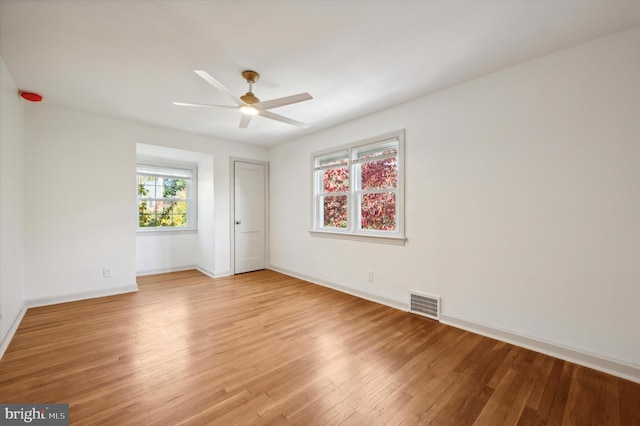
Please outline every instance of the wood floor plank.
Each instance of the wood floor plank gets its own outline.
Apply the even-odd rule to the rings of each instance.
[[[554,425],[567,424],[640,425],[640,385],[551,357],[457,329],[417,316],[267,270],[214,280],[194,270],[138,277],[140,292],[29,309],[0,363],[0,402],[69,403],[72,425],[234,425],[268,424],[323,425],[327,424],[368,425],[432,424],[441,425]]]

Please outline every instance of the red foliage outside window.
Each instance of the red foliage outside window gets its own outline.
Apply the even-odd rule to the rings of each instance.
[[[361,194],[359,202],[360,206],[361,229],[391,231],[396,230],[396,191],[381,191],[379,192]],[[378,160],[374,160],[361,163],[360,168],[361,191],[373,190],[396,189],[398,182],[398,174],[396,157]],[[323,227],[347,228],[348,216],[347,195],[342,195],[324,196],[323,209],[324,214]],[[323,171],[323,193],[349,192],[349,169],[345,167],[330,168]],[[384,156],[387,152],[378,154]]]

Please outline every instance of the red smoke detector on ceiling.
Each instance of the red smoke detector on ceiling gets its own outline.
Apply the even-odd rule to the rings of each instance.
[[[32,102],[38,102],[42,101],[42,96],[38,94],[29,92],[26,92],[20,91],[20,96],[25,99]]]

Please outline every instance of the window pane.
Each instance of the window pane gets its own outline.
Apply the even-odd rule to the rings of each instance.
[[[159,209],[159,202],[157,201],[156,201],[151,200],[147,201],[148,210],[151,212],[157,212]]]
[[[150,216],[150,222],[148,226],[152,227],[156,227],[158,223],[158,216],[156,213],[152,213]]]
[[[356,161],[360,161],[368,159],[373,159],[377,157],[386,156],[396,156],[398,153],[398,141],[395,139],[378,144],[372,145],[366,145],[362,147],[359,147],[353,150],[353,156],[352,158]]]
[[[139,202],[139,227],[183,227],[187,226],[187,201],[176,202],[158,201],[151,201],[143,200]]]
[[[183,179],[163,178],[163,187],[162,198],[168,198],[185,199],[186,197],[187,182]]]
[[[334,168],[322,170],[323,176],[323,192],[345,192],[349,190],[349,169],[346,167],[342,167],[340,168]]]
[[[155,197],[155,178],[148,176],[138,176],[138,196],[142,198],[151,198]]]
[[[344,151],[335,152],[333,153],[327,154],[321,157],[316,157],[316,167],[337,166],[343,166],[347,165],[348,161],[348,153],[345,149]]]
[[[323,227],[343,228],[347,228],[347,196],[328,196],[323,198]]]
[[[187,204],[184,200],[180,202],[173,203],[172,210],[172,226],[181,227],[187,226]]]
[[[174,213],[173,216],[173,225],[171,226],[178,227],[185,227],[187,223],[186,213]]]
[[[397,188],[398,180],[397,159],[394,157],[380,160],[377,161],[365,162],[361,164],[361,190],[372,189]]]
[[[139,201],[139,213],[138,217],[139,221],[138,227],[146,227],[150,226],[151,220],[151,216],[152,212],[148,205],[148,201]]]
[[[152,184],[146,184],[142,186],[142,193],[145,195],[142,197],[149,198],[155,198],[156,196],[156,186]]]
[[[387,193],[365,194],[361,195],[361,229],[394,231],[396,228],[396,196],[395,192]]]
[[[155,207],[155,211],[158,213],[166,212],[170,212],[172,208],[173,204],[172,202],[168,201],[157,201],[154,203]]]

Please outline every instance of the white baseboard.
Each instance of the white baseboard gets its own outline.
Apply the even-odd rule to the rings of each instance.
[[[539,338],[481,323],[455,315],[450,315],[442,313],[439,320],[445,324],[528,349],[603,372],[635,382],[640,384],[640,366],[634,365],[582,350],[543,340]]]
[[[212,277],[215,278],[220,278],[229,276],[234,275],[229,271],[224,271],[220,272],[214,273]]]
[[[136,276],[142,276],[159,274],[164,273],[178,272],[196,269],[199,269],[197,265],[187,265],[187,266],[164,268],[152,269],[148,270],[136,271]]]
[[[190,270],[197,270],[206,275],[212,278],[217,278],[229,276],[232,274],[228,271],[219,272],[217,273],[209,270],[198,265],[188,265],[188,266],[169,268],[165,268],[150,270],[137,271],[135,276],[144,276],[165,273],[178,272]]]
[[[26,312],[27,308],[23,300],[20,307],[17,311],[15,315],[11,320],[9,326],[1,337],[0,340],[0,359],[1,359],[9,345],[23,318]]]
[[[216,278],[216,276],[214,272],[210,271],[207,269],[202,267],[196,266],[196,268],[195,269],[211,278]]]
[[[273,265],[269,265],[268,269],[306,281],[339,291],[348,294],[367,300],[401,310],[408,311],[408,303],[357,290],[333,283],[320,279],[284,269]]]
[[[501,329],[497,327],[484,324],[458,316],[441,313],[440,319],[441,323],[505,342],[600,371],[635,382],[640,384],[640,366],[609,358],[577,349],[546,341],[509,330]],[[349,288],[275,266],[270,265],[269,269],[316,284],[333,289],[394,308],[405,311],[409,309],[408,303],[381,297]]]
[[[28,308],[38,307],[89,299],[117,295],[126,293],[137,292],[138,288],[137,284],[114,287],[110,287],[83,292],[69,293],[56,296],[43,297],[39,298],[31,298],[25,300],[25,306]]]
[[[229,271],[218,272],[218,273],[211,271],[201,267],[196,267],[197,270],[211,278],[217,278],[226,277],[231,275]]]

